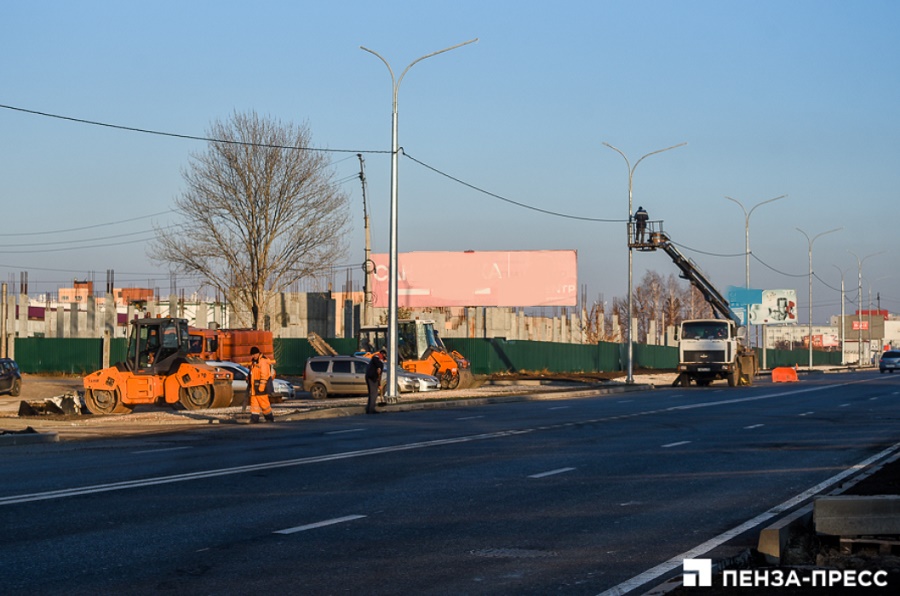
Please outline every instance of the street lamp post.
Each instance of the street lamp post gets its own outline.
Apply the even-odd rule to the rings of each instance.
[[[388,347],[388,367],[392,371],[397,362],[398,346],[398,157],[399,153],[398,138],[398,91],[403,78],[413,65],[423,60],[478,41],[476,38],[417,58],[404,69],[399,78],[395,78],[394,72],[387,60],[376,52],[361,45],[361,49],[374,55],[382,61],[389,70],[392,81],[392,143],[391,176],[390,235],[389,273]],[[395,400],[398,396],[396,374],[389,374],[385,399]]]
[[[858,356],[857,365],[862,367],[862,264],[869,258],[882,253],[883,251],[870,254],[862,258],[852,251],[847,251],[857,259],[858,267],[858,291],[857,310],[858,342],[857,346]]]
[[[809,304],[808,327],[808,337],[809,359],[808,368],[811,370],[813,366],[813,349],[812,326],[813,313],[812,292],[812,275],[813,271],[812,264],[812,248],[816,239],[824,235],[841,230],[843,228],[837,228],[820,233],[810,239],[809,235],[800,228],[795,228],[805,236],[808,242],[809,270],[809,283],[808,298]]]
[[[685,142],[648,153],[639,158],[632,167],[629,160],[622,151],[608,143],[604,142],[604,145],[620,154],[625,161],[628,172],[628,224],[627,231],[628,265],[627,336],[627,371],[626,384],[633,384],[633,317],[633,252],[631,248],[633,211],[633,177],[635,169],[647,157],[687,145]]]
[[[841,283],[840,287],[841,299],[840,324],[840,332],[839,336],[841,345],[841,365],[846,365],[845,355],[845,290],[844,278],[845,272],[836,265],[832,265],[840,272]]]
[[[754,210],[763,205],[769,203],[785,198],[788,195],[782,195],[761,202],[752,207],[748,212],[741,202],[729,196],[723,197],[737,204],[743,211],[745,218],[745,280],[746,288],[750,289],[750,245],[749,228],[750,218]]]
[[[776,201],[786,197],[788,195],[781,195],[776,197],[760,202],[747,211],[742,202],[729,196],[725,196],[725,198],[737,204],[743,211],[745,218],[745,287],[750,290],[750,243],[749,228],[750,218],[754,210],[762,205]],[[767,344],[766,337],[766,328],[763,324],[763,330],[762,365],[764,370],[766,367]],[[747,340],[749,346],[750,340],[749,306],[746,306],[745,311],[747,330]],[[759,337],[757,333],[757,347],[759,344]]]

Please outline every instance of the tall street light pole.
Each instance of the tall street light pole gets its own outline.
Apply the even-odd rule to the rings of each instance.
[[[788,195],[782,195],[763,201],[755,205],[748,211],[740,201],[729,196],[725,196],[725,198],[737,204],[743,211],[745,218],[745,286],[749,291],[750,287],[750,243],[749,228],[750,218],[754,210],[762,205],[776,201],[786,197]],[[763,368],[766,369],[767,342],[765,325],[763,325],[762,350],[762,354]],[[745,312],[747,331],[748,346],[751,340],[750,334],[749,306],[746,306]],[[757,332],[757,347],[759,344],[759,336]]]
[[[809,304],[808,327],[808,337],[809,359],[808,368],[811,370],[813,366],[813,348],[812,325],[813,316],[812,287],[812,275],[813,271],[812,264],[812,248],[816,239],[824,235],[838,231],[843,228],[839,227],[828,231],[822,232],[811,238],[806,232],[799,228],[795,228],[804,235],[808,242],[809,270],[809,283],[808,298]]]
[[[392,147],[391,170],[390,242],[389,269],[388,353],[388,368],[392,372],[397,363],[398,345],[398,157],[399,153],[398,140],[398,91],[403,78],[413,65],[423,60],[478,41],[477,38],[422,56],[413,61],[404,69],[399,78],[395,78],[394,72],[387,60],[376,52],[361,45],[361,49],[374,55],[382,61],[388,69],[392,80]],[[393,402],[398,396],[396,374],[389,374],[385,397]]]
[[[741,202],[729,196],[723,197],[737,204],[743,211],[745,218],[745,287],[750,289],[750,243],[749,228],[750,218],[754,210],[763,205],[769,203],[785,198],[788,195],[782,195],[761,202],[752,207],[748,212]]]
[[[840,327],[841,357],[841,365],[846,365],[845,356],[845,285],[844,281],[845,271],[836,265],[832,265],[839,271],[841,280],[840,290],[841,296]]]
[[[634,384],[633,373],[633,275],[632,225],[633,219],[633,177],[635,169],[644,158],[687,145],[685,142],[645,154],[632,166],[626,155],[622,151],[608,143],[604,142],[603,144],[621,155],[625,161],[628,171],[628,220],[627,235],[628,257],[628,293],[627,308],[628,312],[627,331],[627,373],[626,384]]]
[[[857,259],[858,267],[858,294],[857,307],[858,345],[857,343],[858,358],[857,362],[858,366],[862,366],[862,266],[866,259],[882,253],[883,251],[870,254],[862,258],[852,251],[847,251]]]

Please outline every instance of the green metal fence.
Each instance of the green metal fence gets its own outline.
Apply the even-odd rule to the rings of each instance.
[[[554,373],[623,371],[627,366],[626,345],[607,342],[592,345],[486,338],[443,338],[448,349],[459,351],[471,362],[473,373],[482,375],[506,372],[543,372]],[[102,339],[40,338],[15,338],[15,357],[21,369],[27,373],[49,373],[86,374],[102,368]],[[306,359],[317,354],[305,338],[274,339],[277,374],[291,376],[302,376]],[[634,369],[674,370],[678,361],[678,349],[673,347],[634,344]],[[771,350],[767,352],[766,367],[806,365],[808,361],[808,350]],[[841,365],[841,352],[813,351],[813,365]],[[341,354],[352,354],[358,345],[353,338],[332,338],[325,340]],[[110,342],[110,363],[124,361],[127,339],[117,338]]]
[[[102,340],[98,338],[33,338],[16,338],[14,347],[16,360],[23,372],[32,373],[44,373],[87,374],[100,368],[99,364],[102,360]]]

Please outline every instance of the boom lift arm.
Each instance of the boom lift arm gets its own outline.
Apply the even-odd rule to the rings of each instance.
[[[658,244],[670,257],[676,266],[681,270],[683,278],[688,280],[696,287],[711,306],[718,317],[731,319],[737,328],[743,325],[742,321],[731,309],[728,301],[697,267],[677,249],[665,233],[659,232]]]

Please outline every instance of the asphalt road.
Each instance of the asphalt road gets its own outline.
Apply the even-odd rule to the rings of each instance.
[[[205,427],[170,435],[29,446],[4,451],[0,464],[0,580],[6,593],[117,593],[230,594],[272,592],[323,594],[584,594],[640,592],[680,570],[680,558],[733,547],[780,509],[830,487],[859,463],[900,449],[900,376],[857,373],[814,376],[797,384],[655,390],[591,398],[499,404],[253,426]]]

